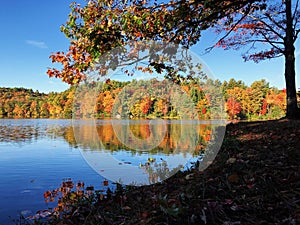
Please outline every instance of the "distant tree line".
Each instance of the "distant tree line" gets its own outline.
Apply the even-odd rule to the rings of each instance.
[[[18,88],[0,88],[0,117],[19,118],[71,118],[72,110],[72,105],[74,88],[71,88],[63,92],[59,93],[52,92],[48,94],[41,93],[37,91],[34,92],[32,89]]]
[[[249,86],[245,85],[244,81],[232,79],[222,82],[218,80],[207,79],[203,86],[196,82],[190,81],[181,83],[180,87],[186,94],[193,103],[199,119],[209,119],[213,117],[213,108],[212,103],[215,91],[220,91],[223,97],[218,104],[222,104],[227,114],[227,118],[232,119],[273,119],[285,116],[286,102],[286,91],[269,86],[269,83],[264,80],[255,81]],[[170,101],[170,96],[164,94],[151,96],[151,92],[147,86],[141,81],[134,80],[130,82],[124,82],[112,80],[108,82],[98,82],[93,84],[99,91],[96,97],[94,107],[87,117],[94,117],[99,118],[110,117],[116,100],[120,95],[125,93],[123,88],[126,87],[128,97],[124,99],[132,102],[122,102],[123,105],[127,105],[127,115],[133,118],[153,118],[157,117],[174,118],[180,116],[176,107],[176,103]],[[60,93],[52,92],[48,94],[40,93],[31,89],[19,88],[0,88],[0,117],[21,118],[72,118],[72,113],[83,113],[74,111],[74,97],[84,99],[85,92],[76,93],[76,88],[72,87]],[[206,89],[208,83],[214,87],[210,90]],[[299,92],[298,97],[300,98]]]

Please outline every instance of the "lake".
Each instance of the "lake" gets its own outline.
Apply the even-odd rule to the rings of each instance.
[[[91,185],[98,189],[103,189],[103,181],[108,180],[111,188],[113,188],[112,182],[117,182],[128,185],[147,185],[159,182],[188,167],[197,160],[201,159],[203,152],[214,137],[215,128],[211,123],[194,121],[146,120],[71,120],[49,119],[0,119],[0,224],[14,224],[13,219],[17,219],[21,213],[27,216],[33,215],[39,210],[55,207],[55,202],[44,202],[43,192],[58,188],[63,180],[71,178],[74,182],[84,181],[86,185]]]

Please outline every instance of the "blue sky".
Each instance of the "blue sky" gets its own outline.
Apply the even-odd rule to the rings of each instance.
[[[13,1],[2,1],[0,9],[0,24],[1,36],[0,47],[1,51],[0,58],[0,87],[21,87],[30,88],[43,92],[58,91],[62,91],[69,87],[68,85],[55,78],[48,78],[46,72],[48,67],[53,66],[49,57],[52,52],[68,49],[68,41],[60,30],[60,26],[66,22],[70,10],[69,6],[73,0],[15,0]],[[284,63],[283,58],[264,61],[258,64],[251,62],[244,62],[241,56],[242,52],[236,51],[225,51],[222,49],[216,49],[206,55],[201,55],[203,47],[209,43],[213,43],[214,37],[210,34],[204,33],[203,37],[199,43],[191,48],[192,51],[198,54],[213,73],[215,79],[228,80],[231,78],[240,79],[249,85],[255,80],[266,79],[273,86],[284,88]],[[299,60],[296,60],[296,73],[300,74],[300,66]],[[296,44],[296,52],[300,57],[300,40]],[[300,78],[296,78],[297,82],[297,88],[300,88]]]

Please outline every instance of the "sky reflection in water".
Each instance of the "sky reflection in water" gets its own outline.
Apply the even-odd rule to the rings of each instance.
[[[70,178],[74,181],[83,181],[87,184],[103,189],[102,184],[104,179],[101,175],[124,183],[149,184],[163,180],[181,169],[192,156],[197,156],[204,149],[212,134],[211,126],[206,124],[196,125],[198,127],[182,127],[181,124],[167,123],[167,129],[159,144],[149,151],[136,151],[129,145],[124,144],[121,140],[128,139],[128,131],[141,141],[136,148],[144,148],[140,144],[146,144],[151,141],[150,135],[153,130],[147,121],[136,121],[129,123],[118,131],[113,121],[96,121],[96,126],[92,126],[90,121],[55,120],[47,119],[0,119],[0,126],[0,224],[7,224],[12,220],[8,217],[15,218],[22,211],[28,211],[34,214],[37,210],[53,207],[55,203],[45,203],[43,197],[44,191],[58,188],[63,179]],[[160,132],[158,125],[155,132]],[[196,137],[193,131],[198,131]]]

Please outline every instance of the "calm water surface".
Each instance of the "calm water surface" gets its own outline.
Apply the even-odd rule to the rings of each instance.
[[[127,184],[131,182],[137,184],[150,184],[162,180],[183,168],[188,160],[193,160],[205,146],[205,142],[210,140],[212,131],[211,126],[203,124],[202,125],[188,124],[184,129],[181,124],[165,122],[161,125],[153,124],[148,121],[84,121],[37,119],[0,119],[0,224],[14,224],[12,219],[17,219],[20,214],[33,215],[39,210],[54,207],[56,203],[45,203],[43,193],[47,190],[52,190],[59,187],[63,179],[70,178],[74,181],[84,181],[86,185],[91,185],[103,189],[102,182],[107,178],[114,181],[119,181]]]
[[[71,178],[75,181],[79,180],[84,181],[88,185],[100,186],[103,178],[90,167],[83,158],[78,148],[75,148],[68,143],[64,137],[65,129],[70,126],[71,121],[65,120],[19,120],[1,119],[0,122],[0,224],[13,224],[12,219],[18,218],[21,212],[34,215],[37,210],[55,206],[44,202],[43,193],[47,190],[51,190],[59,187],[64,178]]]

